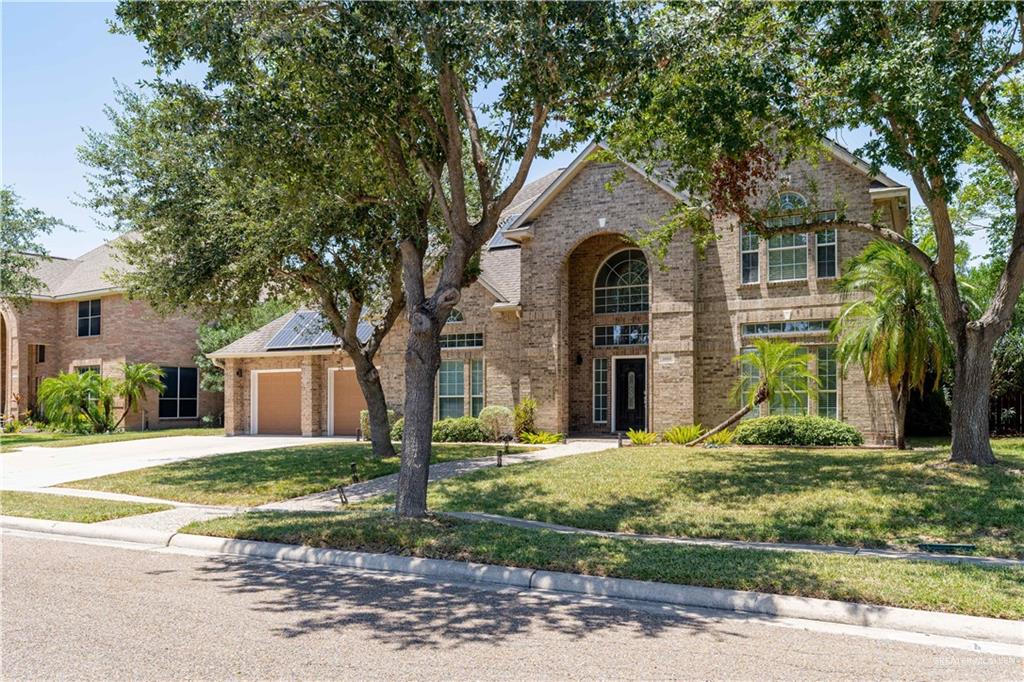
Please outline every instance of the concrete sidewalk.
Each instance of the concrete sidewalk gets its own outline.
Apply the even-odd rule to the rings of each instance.
[[[351,440],[340,437],[324,438],[311,438],[295,436],[174,436],[57,448],[51,447],[26,447],[0,456],[0,489],[21,490],[53,486],[61,483],[209,456]]]
[[[568,456],[592,453],[614,448],[618,445],[613,439],[600,440],[574,440],[564,444],[552,446],[532,452],[505,455],[502,462],[505,466],[560,458]],[[255,508],[261,510],[300,511],[335,511],[341,506],[335,489],[288,500],[270,503]],[[429,473],[430,483],[467,474],[479,470],[496,466],[496,456],[432,464]],[[350,503],[363,501],[376,497],[394,493],[397,487],[398,473],[345,487],[346,496]]]

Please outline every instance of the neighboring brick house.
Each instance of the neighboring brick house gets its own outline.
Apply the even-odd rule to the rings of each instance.
[[[203,415],[220,415],[223,409],[223,394],[200,391],[198,371],[195,362],[198,322],[182,314],[160,318],[144,302],[128,300],[104,278],[104,273],[117,266],[114,242],[109,242],[75,259],[52,258],[39,260],[34,273],[45,288],[32,294],[28,305],[19,308],[0,300],[0,348],[0,413],[5,419],[27,416],[37,408],[38,388],[43,379],[58,373],[94,369],[106,377],[119,378],[123,363],[152,363],[165,369],[165,392],[161,397],[151,390],[140,411],[125,418],[125,429],[196,426]],[[116,400],[117,417],[124,407]]]
[[[870,240],[866,235],[835,231],[762,240],[723,220],[715,226],[720,238],[699,257],[686,234],[677,235],[662,262],[627,241],[656,222],[679,200],[670,187],[629,164],[609,161],[593,143],[567,168],[527,185],[506,213],[502,229],[481,252],[481,277],[467,288],[444,332],[435,411],[439,417],[477,413],[483,405],[511,405],[528,395],[538,401],[538,428],[572,435],[609,433],[633,427],[659,431],[677,424],[714,425],[737,409],[728,396],[741,371],[732,359],[759,336],[797,340],[812,356],[810,369],[821,377],[822,391],[799,405],[766,405],[761,413],[806,412],[839,418],[859,428],[870,442],[892,440],[892,418],[886,391],[867,385],[859,369],[840,377],[826,327],[838,314],[842,299],[830,288],[842,262],[859,252]],[[362,398],[339,400],[359,388],[316,315],[306,314],[304,332],[287,315],[212,355],[227,366],[225,418],[227,433],[265,433],[263,414],[274,410],[260,396],[275,395],[274,403],[295,405],[287,419],[273,421],[276,430],[312,435],[351,432]],[[831,145],[829,158],[814,166],[801,162],[788,169],[787,189],[775,197],[786,207],[796,208],[812,194],[842,201],[851,220],[883,219],[902,231],[908,218],[909,190],[883,175],[876,175],[843,148]],[[403,389],[403,357],[407,326],[403,318],[387,337],[377,360],[388,402],[400,409]]]

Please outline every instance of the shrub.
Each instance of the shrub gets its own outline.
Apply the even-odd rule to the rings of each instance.
[[[657,433],[641,430],[630,429],[625,433],[633,445],[653,445],[657,440]]]
[[[670,428],[663,433],[663,440],[667,442],[679,445],[685,445],[700,436],[703,430],[700,424],[685,426],[681,425]]]
[[[470,417],[460,417],[443,419],[433,422],[432,442],[485,442],[487,437],[478,418]]]
[[[368,410],[361,410],[359,416],[360,428],[363,439],[369,440],[371,437],[371,431]],[[388,423],[393,427],[398,416],[395,410],[388,408],[387,413]]]
[[[506,437],[514,436],[514,415],[512,410],[503,406],[488,406],[481,411],[478,417],[485,433],[490,441],[499,441]]]
[[[735,442],[741,444],[778,445],[856,446],[863,444],[863,438],[857,430],[848,424],[836,420],[814,416],[795,416],[780,415],[752,419],[741,423],[735,430]]]
[[[723,446],[733,443],[735,436],[735,430],[728,429],[724,429],[710,436],[705,442],[706,445]]]
[[[3,433],[17,433],[21,431],[24,425],[19,419],[15,418],[7,422],[3,427]]]
[[[561,442],[563,438],[562,434],[546,432],[542,432],[537,433],[529,432],[520,433],[518,437],[520,441],[525,444],[556,444]]]
[[[401,441],[403,436],[404,430],[404,418],[399,417],[392,426],[391,432],[390,436],[392,441]]]
[[[536,411],[538,406],[537,401],[532,398],[524,398],[514,407],[514,428],[515,436],[521,439],[522,434],[527,433],[536,433],[535,424]]]

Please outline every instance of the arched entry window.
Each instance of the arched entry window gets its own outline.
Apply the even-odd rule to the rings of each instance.
[[[609,257],[599,269],[594,285],[594,313],[643,312],[649,310],[649,273],[646,258],[640,249],[627,249],[618,252]]]

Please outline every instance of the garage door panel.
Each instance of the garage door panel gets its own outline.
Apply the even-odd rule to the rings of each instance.
[[[355,435],[359,427],[359,413],[366,408],[366,403],[354,371],[340,369],[333,372],[333,435]]]
[[[297,372],[267,372],[258,374],[257,407],[258,420],[256,433],[265,434],[301,435],[301,373]]]

